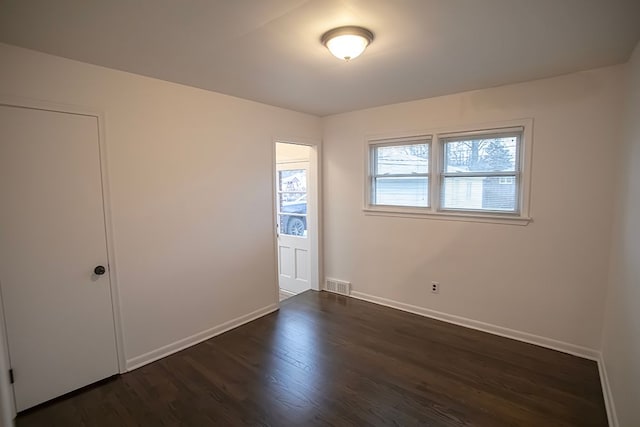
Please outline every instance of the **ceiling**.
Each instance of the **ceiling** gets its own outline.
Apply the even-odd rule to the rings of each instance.
[[[640,37],[640,0],[189,0],[0,0],[0,41],[72,59],[188,85],[321,116],[370,107],[535,79],[625,62]],[[340,25],[361,25],[373,31],[376,39],[361,57],[347,63],[337,60],[319,42],[324,31]]]

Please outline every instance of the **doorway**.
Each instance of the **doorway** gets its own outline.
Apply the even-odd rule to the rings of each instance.
[[[99,118],[95,115],[0,104],[0,198],[4,201],[0,213],[0,284],[2,309],[15,409],[21,411],[118,373],[118,355],[106,231],[99,124]]]
[[[318,181],[317,152],[315,146],[286,142],[276,142],[275,153],[275,192],[277,252],[279,297],[280,301],[310,289],[319,289],[318,284]]]

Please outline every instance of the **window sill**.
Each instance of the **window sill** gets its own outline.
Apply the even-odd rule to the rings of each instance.
[[[466,213],[461,213],[448,211],[446,212],[436,212],[419,209],[406,208],[374,207],[370,206],[363,209],[364,215],[375,216],[400,217],[409,218],[419,218],[441,220],[472,222],[501,224],[525,226],[534,220],[530,217],[518,216],[512,216],[496,214]]]

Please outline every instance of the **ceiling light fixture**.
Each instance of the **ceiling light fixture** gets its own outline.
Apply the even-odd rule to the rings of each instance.
[[[362,54],[368,45],[373,41],[374,35],[370,30],[356,26],[345,26],[330,30],[323,34],[321,41],[335,57],[347,61],[355,58]]]

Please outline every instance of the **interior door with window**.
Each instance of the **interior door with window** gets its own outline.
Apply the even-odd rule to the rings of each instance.
[[[10,363],[14,378],[13,388],[17,412],[118,373],[118,368],[113,311],[107,256],[99,143],[98,120],[95,116],[0,105],[0,280]]]
[[[310,289],[310,253],[307,204],[308,193],[307,182],[308,184],[309,162],[296,162],[292,163],[277,164],[277,174],[276,178],[277,190],[278,265],[280,291],[286,294],[293,295]]]

